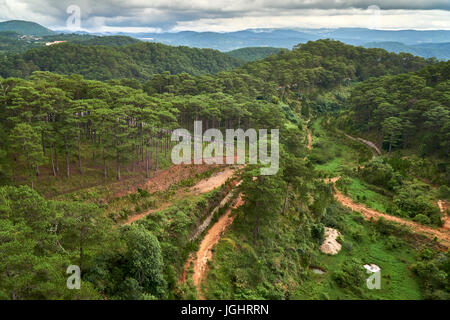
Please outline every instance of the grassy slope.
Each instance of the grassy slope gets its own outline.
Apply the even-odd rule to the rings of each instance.
[[[206,285],[207,292],[206,297],[211,299],[246,299],[251,298],[268,299],[422,299],[422,293],[415,275],[410,270],[411,265],[416,262],[419,254],[416,247],[394,236],[380,235],[375,226],[363,220],[359,213],[352,213],[345,209],[333,212],[334,218],[340,221],[339,229],[343,236],[343,248],[337,256],[330,256],[323,254],[318,250],[318,243],[307,236],[308,230],[306,217],[292,215],[278,216],[268,224],[261,226],[261,236],[263,237],[264,249],[253,246],[251,239],[253,223],[245,219],[245,213],[240,212],[231,228],[217,246]],[[315,136],[313,141],[316,146],[332,143],[332,148],[323,148],[330,153],[329,160],[315,167],[329,176],[338,176],[344,167],[350,168],[359,163],[356,159],[367,158],[361,149],[352,149],[351,144],[329,136],[317,120],[313,125]],[[351,259],[357,259],[363,263],[374,263],[381,267],[381,290],[369,290],[363,284],[357,292],[339,287],[333,279],[333,275],[340,271],[344,262]],[[354,179],[347,191],[355,196],[365,197],[376,209],[384,209],[386,198],[370,190],[359,179]],[[316,275],[307,267],[317,265],[328,272],[324,275]],[[309,251],[311,247],[315,248],[313,252]]]
[[[338,255],[332,256],[321,254],[317,256],[316,264],[328,272],[324,275],[311,274],[307,281],[303,282],[298,298],[303,299],[417,299],[422,299],[421,291],[415,277],[409,269],[412,263],[416,262],[418,254],[414,248],[398,239],[395,240],[402,243],[399,248],[390,248],[389,238],[377,234],[373,226],[356,218],[358,214],[354,213],[343,216],[347,230],[343,232],[345,242],[353,244],[350,251],[344,247]],[[343,262],[355,258],[365,263],[373,263],[381,267],[381,290],[372,290],[362,287],[362,295],[339,287],[335,283],[332,278],[333,274],[340,269]]]
[[[351,251],[343,248],[339,254],[335,256],[320,254],[317,260],[317,265],[328,271],[325,275],[314,274],[303,284],[299,298],[312,299],[321,299],[325,298],[336,299],[350,299],[361,298],[353,292],[344,290],[336,286],[332,279],[333,274],[346,259],[357,258],[366,263],[374,263],[380,266],[382,275],[381,290],[369,290],[365,288],[363,292],[365,298],[374,299],[420,299],[421,295],[419,286],[414,276],[409,269],[410,265],[415,262],[418,254],[414,248],[399,239],[395,240],[402,245],[395,249],[389,248],[388,238],[377,236],[375,241],[371,240],[376,234],[374,228],[370,223],[361,221],[357,222],[353,219],[360,214],[354,213],[343,216],[347,229],[342,232],[346,242],[350,242],[353,247]],[[346,140],[340,140],[329,136],[321,126],[319,120],[314,122],[312,130],[321,137],[315,139],[324,142],[333,142],[332,149],[333,156],[331,160],[321,165],[317,165],[316,169],[324,171],[332,176],[339,175],[341,166],[351,167],[357,165],[354,159],[358,157],[358,152],[351,148]],[[366,183],[357,178],[352,178],[351,183],[347,188],[347,192],[353,199],[358,200],[379,211],[386,212],[389,199],[384,196],[369,189]]]

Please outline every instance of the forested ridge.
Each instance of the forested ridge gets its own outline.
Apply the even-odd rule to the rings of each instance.
[[[23,35],[14,31],[0,31],[0,54],[7,55],[24,53],[30,49],[45,47],[47,43],[51,43],[57,41],[63,41],[81,45],[85,45],[89,46],[93,45],[118,46],[130,45],[139,43],[142,41],[126,36],[96,36],[89,34],[61,34],[47,35],[40,37],[27,35]]]
[[[442,62],[413,73],[371,79],[357,86],[353,91],[349,100],[355,127],[361,131],[374,132],[378,140],[384,143],[389,153],[394,148],[409,148],[414,147],[422,155],[437,155],[443,157],[448,157],[450,148],[450,99],[450,62]]]
[[[66,44],[29,51],[23,55],[9,56],[0,63],[8,73],[0,80],[0,240],[0,290],[0,299],[199,299],[187,262],[200,243],[190,237],[232,186],[230,180],[221,187],[204,194],[194,194],[183,190],[214,173],[215,168],[180,178],[166,189],[151,189],[146,183],[130,189],[126,179],[135,176],[154,178],[170,165],[170,130],[181,127],[192,129],[193,120],[201,120],[204,128],[280,129],[280,170],[273,176],[260,176],[261,164],[248,166],[239,172],[244,205],[233,211],[236,221],[218,244],[204,289],[207,299],[321,299],[336,298],[367,299],[412,298],[448,299],[448,255],[439,243],[382,220],[373,225],[335,202],[332,186],[323,180],[338,174],[342,176],[337,188],[364,203],[374,201],[389,213],[434,226],[442,224],[441,217],[432,204],[438,192],[425,183],[419,185],[398,160],[387,157],[371,159],[371,152],[356,142],[345,139],[339,130],[364,134],[375,132],[391,115],[403,119],[416,95],[422,99],[424,131],[430,121],[443,121],[431,114],[448,107],[448,63],[439,63],[405,54],[395,55],[379,49],[364,49],[329,40],[320,39],[245,65],[214,51],[142,43],[117,47]],[[342,252],[333,258],[318,251],[325,238],[325,227],[340,229]],[[375,262],[383,266],[383,290],[366,291],[364,263]],[[66,290],[66,267],[72,264],[80,265],[82,273],[82,290]],[[386,90],[384,101],[366,99],[368,105],[364,108],[362,97],[370,90]],[[395,112],[369,121],[367,114],[390,104]],[[448,134],[445,122],[431,133],[443,142],[442,134]],[[314,267],[326,269],[329,273],[321,279],[310,270]],[[133,224],[117,227],[133,215],[144,216]],[[306,128],[314,133],[312,151],[308,150]],[[446,197],[445,181],[437,179],[442,197]],[[445,158],[444,144],[431,151]],[[222,207],[212,217],[213,223],[228,207]],[[402,145],[397,143],[390,147],[393,152]],[[418,201],[410,195],[424,194]],[[188,280],[179,281],[183,273]]]
[[[273,54],[275,54],[281,51],[288,50],[283,48],[263,47],[244,47],[246,48],[235,49],[237,50],[228,51],[227,54],[247,62],[263,59]]]
[[[209,49],[199,49],[184,47],[175,47],[154,43],[139,43],[126,46],[106,46],[97,44],[108,44],[108,39],[100,38],[94,38],[80,44],[72,43],[67,43],[32,49],[22,54],[5,56],[0,59],[1,77],[28,77],[34,71],[49,71],[61,74],[80,74],[88,79],[103,80],[118,78],[132,78],[142,80],[150,79],[155,74],[167,71],[175,74],[185,72],[195,75],[215,73],[241,65],[242,61],[215,50]],[[117,43],[117,39],[113,38],[110,42]]]

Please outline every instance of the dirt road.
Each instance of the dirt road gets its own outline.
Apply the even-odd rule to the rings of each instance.
[[[312,148],[312,135],[309,129],[307,135],[308,142],[307,146],[308,150],[311,150]]]
[[[450,208],[450,203],[446,201],[440,200],[437,203],[443,217],[444,222],[443,224],[443,228],[447,230],[450,230],[450,220],[448,215],[447,212]]]
[[[350,208],[352,210],[360,213],[368,220],[372,219],[377,220],[381,217],[385,218],[387,220],[391,221],[410,227],[412,231],[422,234],[432,239],[437,238],[442,244],[448,248],[450,244],[450,234],[448,228],[444,227],[437,229],[431,227],[425,226],[415,222],[403,219],[399,217],[389,215],[364,206],[364,205],[354,202],[351,198],[344,195],[336,188],[335,183],[341,177],[336,177],[329,179],[325,179],[325,183],[333,183],[334,188],[335,192],[335,196],[336,200],[346,207]]]
[[[240,207],[243,203],[241,193],[237,198],[232,207],[228,209],[226,213],[222,216],[219,219],[208,231],[201,243],[193,261],[194,265],[194,269],[193,280],[197,290],[200,299],[205,299],[201,291],[201,283],[206,278],[207,272],[208,261],[212,259],[212,250],[219,241],[226,230],[233,222],[234,218],[231,214],[232,210]],[[186,267],[189,268],[190,262],[189,260]]]
[[[228,167],[226,169],[216,174],[215,174],[207,179],[202,180],[193,187],[192,186],[191,191],[195,194],[201,194],[206,193],[224,184],[227,180],[233,176],[236,170],[232,168]]]
[[[347,134],[345,134],[346,137],[352,140],[360,142],[368,146],[371,150],[374,157],[382,154],[381,150],[372,142],[358,137],[356,138],[351,136]]]
[[[238,168],[230,168],[228,167],[223,170],[206,179],[200,181],[187,192],[186,191],[186,196],[193,193],[196,195],[198,195],[209,192],[218,187],[222,186],[228,179],[232,177]],[[144,218],[150,214],[155,212],[161,210],[168,208],[172,203],[168,202],[162,205],[158,208],[149,210],[140,214],[138,214],[128,218],[123,224],[126,225],[134,222]]]

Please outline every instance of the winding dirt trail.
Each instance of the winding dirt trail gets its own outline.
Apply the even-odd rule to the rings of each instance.
[[[443,224],[443,228],[447,230],[450,230],[450,221],[449,216],[447,213],[447,212],[450,208],[450,202],[444,201],[439,199],[437,203],[443,217],[444,222]]]
[[[215,246],[220,240],[223,234],[233,222],[234,218],[231,214],[232,210],[238,208],[243,204],[242,196],[240,193],[233,205],[229,208],[225,214],[221,216],[217,222],[210,228],[201,243],[193,261],[190,259],[186,265],[183,278],[185,279],[186,275],[186,271],[189,267],[192,261],[194,265],[193,281],[197,289],[198,296],[201,300],[205,299],[201,290],[201,283],[206,278],[208,269],[208,261],[212,259],[213,254],[212,251]]]
[[[378,156],[382,154],[381,150],[372,142],[358,137],[353,137],[347,134],[345,134],[346,137],[354,141],[357,141],[362,143],[366,145],[371,149],[373,156],[373,157]]]
[[[338,202],[354,211],[361,213],[367,220],[378,220],[381,216],[387,220],[391,221],[410,227],[413,232],[419,233],[424,235],[432,239],[437,238],[442,244],[448,248],[450,244],[450,233],[448,227],[444,226],[438,229],[422,225],[418,223],[400,218],[398,217],[389,215],[364,206],[364,205],[354,202],[351,198],[344,195],[335,187],[335,182],[341,178],[339,177],[329,179],[325,179],[325,183],[332,183],[335,191],[334,197]]]
[[[307,132],[307,136],[308,140],[307,149],[310,150],[312,149],[312,135],[309,129]]]

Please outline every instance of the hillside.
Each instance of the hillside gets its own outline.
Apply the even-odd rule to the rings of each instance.
[[[40,25],[36,23],[28,21],[16,20],[12,20],[8,21],[0,22],[0,31],[12,31],[22,35],[39,36],[53,35],[55,32]]]
[[[265,47],[249,47],[245,48],[242,48],[234,50],[228,52],[226,53],[236,58],[249,62],[263,59],[273,54],[275,54],[286,49],[281,48]]]
[[[106,299],[110,300],[203,299],[449,299],[447,213],[438,209],[450,200],[446,171],[448,122],[443,116],[448,108],[448,64],[378,49],[365,49],[330,40],[317,40],[246,64],[218,51],[144,43],[123,46],[83,45],[70,43],[35,49],[2,59],[0,71],[18,77],[0,80],[0,138],[0,252],[5,252],[0,261],[0,299]],[[172,130],[182,128],[193,131],[194,121],[200,121],[204,130],[215,127],[223,134],[228,129],[270,129],[270,165],[277,163],[277,171],[263,176],[264,161],[242,164],[174,163],[172,151],[181,145],[171,139]],[[381,291],[368,288],[365,265],[374,264],[382,270]],[[80,290],[67,290],[67,265],[80,266],[82,283]],[[403,142],[423,141],[425,147],[392,156],[403,147]],[[204,160],[223,160],[204,143]],[[329,234],[334,235],[335,253],[322,249],[330,242]],[[392,148],[374,139],[381,131],[386,142],[397,142]],[[247,156],[258,145],[248,141],[245,150]],[[187,161],[197,158],[186,145]],[[410,131],[398,135],[397,125]],[[374,143],[383,153],[372,152]],[[86,75],[65,75],[57,73],[80,73]]]
[[[353,124],[361,132],[370,132],[389,152],[393,150],[413,148],[417,154],[426,155],[436,155],[442,158],[448,157],[450,147],[448,138],[450,123],[450,109],[448,97],[450,74],[450,62],[446,61],[430,66],[414,73],[383,77],[366,81],[355,87],[349,100],[351,109],[353,113]],[[377,91],[377,96],[371,95]]]
[[[45,47],[47,42],[64,41],[71,43],[83,45],[123,46],[140,43],[141,41],[131,37],[123,36],[99,36],[88,34],[57,34],[39,37],[27,36],[22,36],[16,32],[8,31],[0,31],[0,54],[5,54],[3,55],[12,54],[23,53],[30,49],[36,48]]]
[[[213,73],[233,68],[242,65],[242,61],[218,51],[207,49],[196,49],[185,47],[173,47],[161,44],[147,43],[141,43],[125,46],[107,46],[97,45],[116,41],[117,38],[112,37],[108,38],[95,38],[87,41],[91,45],[68,43],[33,49],[21,55],[11,55],[0,60],[0,75],[4,77],[16,76],[23,77],[29,76],[35,70],[56,72],[62,74],[80,74],[89,79],[105,80],[115,78],[134,78],[142,80],[150,79],[153,74],[168,71],[174,74],[185,72],[194,75]],[[129,42],[128,38],[119,38]]]
[[[245,67],[252,75],[265,81],[273,81],[279,85],[281,90],[288,88],[300,94],[306,94],[310,89],[325,88],[330,88],[340,85],[348,84],[351,82],[364,80],[370,77],[414,71],[426,66],[428,62],[424,59],[407,54],[393,54],[381,49],[368,49],[347,45],[339,41],[327,40],[318,40],[300,44],[290,51],[284,51],[276,55],[270,56],[264,60],[254,62]]]

